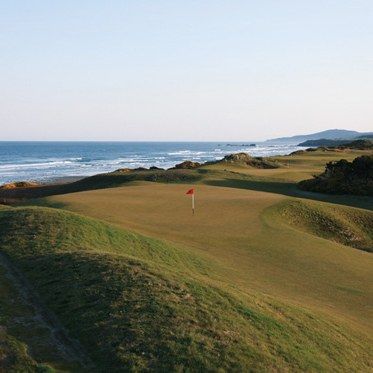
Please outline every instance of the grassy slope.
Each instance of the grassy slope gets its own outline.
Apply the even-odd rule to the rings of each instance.
[[[18,339],[14,334],[21,334],[21,339],[26,331],[22,328],[17,327],[18,331],[14,330],[14,318],[24,317],[31,314],[30,310],[21,299],[17,290],[8,277],[6,270],[0,264],[0,372],[5,371],[13,372],[17,371],[34,372],[38,367],[37,362],[30,356],[27,345]],[[0,205],[0,212],[8,209],[4,206]]]
[[[73,358],[67,355],[65,350],[61,351],[61,346],[52,331],[52,326],[49,322],[45,309],[41,309],[36,305],[35,294],[29,292],[13,271],[13,268],[9,269],[9,261],[5,259],[1,250],[0,265],[0,372],[34,372],[75,371],[81,370],[81,365]]]
[[[34,311],[24,300],[17,289],[8,277],[4,268],[0,266],[0,372],[46,372],[53,371],[51,367],[64,370],[74,368],[74,365],[61,358],[51,342],[49,331],[45,329],[36,316]]]
[[[367,253],[331,240],[320,238],[313,234],[305,235],[304,231],[285,224],[279,206],[296,200],[275,194],[229,188],[198,186],[196,198],[197,213],[192,217],[190,211],[190,199],[184,195],[187,185],[167,185],[150,183],[112,189],[92,191],[52,197],[49,202],[63,205],[68,209],[97,218],[149,235],[185,245],[192,249],[199,255],[203,253],[218,262],[224,269],[224,279],[246,291],[254,289],[297,304],[303,304],[314,309],[320,309],[329,314],[340,317],[363,329],[369,325],[372,294],[371,278],[372,257]],[[327,211],[352,211],[356,216],[365,215],[372,217],[373,213],[357,209],[324,204]],[[317,208],[320,203],[299,200]],[[364,236],[361,242],[369,246],[369,239]]]
[[[188,370],[226,368],[239,371],[253,369],[258,371],[279,370],[368,370],[370,362],[368,342],[365,336],[316,312],[309,312],[300,307],[285,305],[273,298],[248,291],[244,292],[221,281],[222,270],[219,264],[192,253],[188,250],[141,236],[71,213],[43,208],[23,208],[0,211],[0,247],[32,282],[47,306],[55,313],[72,334],[84,345],[99,368],[113,371],[121,369],[184,369]]]
[[[307,202],[299,200],[293,200],[293,201],[282,204],[278,211],[281,216],[282,220],[291,226],[299,228],[302,231],[336,242],[370,252],[373,252],[373,214],[368,211],[354,209],[343,207],[335,207],[329,204],[313,202]]]
[[[31,358],[27,350],[27,346],[21,342],[1,328],[0,331],[0,371],[3,372],[36,372],[38,368],[38,364]]]

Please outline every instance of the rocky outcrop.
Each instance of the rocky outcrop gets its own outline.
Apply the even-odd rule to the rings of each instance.
[[[221,162],[241,164],[251,167],[263,169],[274,169],[279,167],[279,164],[277,162],[261,157],[253,157],[246,153],[236,153],[225,156]]]
[[[21,182],[16,182],[4,184],[1,187],[0,185],[0,189],[5,190],[21,188],[26,188],[35,187],[39,186],[39,184],[35,182],[19,181]]]
[[[235,153],[228,155],[223,158],[223,161],[234,163],[241,162],[249,162],[254,158],[249,155],[249,154],[241,152],[242,153]]]
[[[112,173],[128,173],[132,171],[132,169],[126,168],[121,168],[116,170]]]
[[[176,166],[171,169],[195,169],[201,166],[201,163],[197,162],[195,162],[187,160],[179,164],[175,165]]]
[[[165,169],[164,168],[160,168],[155,166],[151,166],[149,169],[149,170],[158,171],[164,171]]]

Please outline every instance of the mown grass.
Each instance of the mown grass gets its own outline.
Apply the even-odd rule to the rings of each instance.
[[[274,371],[278,370],[307,371],[345,371],[370,369],[370,352],[367,337],[316,312],[311,312],[299,307],[287,306],[271,297],[243,291],[219,281],[220,266],[212,260],[207,261],[186,249],[125,231],[109,225],[71,213],[44,208],[20,208],[0,211],[0,248],[23,272],[34,286],[46,306],[55,313],[69,332],[83,344],[99,371],[136,371],[147,370],[170,371]]]
[[[51,197],[44,203],[59,204],[70,210],[109,222],[125,229],[130,229],[147,236],[156,237],[188,248],[189,252],[219,264],[219,279],[246,291],[256,290],[283,299],[285,303],[299,304],[337,316],[365,330],[370,322],[369,306],[372,298],[371,274],[372,258],[368,253],[340,243],[309,234],[288,224],[285,217],[281,217],[278,213],[277,204],[299,200],[307,203],[307,200],[288,198],[282,195],[235,188],[225,188],[200,185],[196,186],[196,213],[192,217],[190,207],[190,199],[184,194],[189,186],[176,184],[170,185],[148,183],[117,188],[76,193],[67,195]],[[372,217],[373,212],[346,207],[354,216],[360,213]],[[327,210],[338,209],[336,204],[324,204]],[[343,288],[356,289],[358,296],[344,291]]]

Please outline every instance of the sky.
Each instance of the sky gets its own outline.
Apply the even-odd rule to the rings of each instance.
[[[314,132],[332,128],[373,131],[373,0],[280,0],[225,0],[168,0],[83,0],[75,1],[0,0],[0,140],[70,140],[167,141],[247,141]]]

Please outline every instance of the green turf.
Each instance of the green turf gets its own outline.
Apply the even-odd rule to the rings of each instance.
[[[35,317],[35,313],[24,301],[17,290],[8,277],[4,268],[0,265],[0,372],[54,372],[51,365],[65,370],[71,368],[72,364],[65,364],[63,360],[56,357],[56,352],[50,344],[50,339],[46,330],[43,328]]]
[[[327,204],[312,202],[307,202],[300,200],[294,200],[294,201],[282,203],[279,209],[279,213],[284,221],[293,226],[319,237],[325,238],[329,240],[370,252],[373,252],[373,215],[368,211],[352,209],[344,207],[332,207]]]
[[[233,371],[337,371],[366,371],[370,369],[369,340],[365,336],[319,313],[284,304],[271,297],[253,292],[243,292],[220,281],[220,265],[197,256],[187,249],[135,234],[71,213],[44,208],[21,208],[0,211],[0,247],[34,285],[44,302],[58,317],[71,334],[82,343],[99,370],[118,371],[134,370],[215,371],[219,369]]]
[[[317,210],[321,204],[327,215],[349,210],[351,219],[366,216],[372,220],[373,213],[366,210],[339,206],[335,204],[290,198],[283,195],[229,187],[225,188],[200,185],[196,185],[196,215],[190,216],[190,199],[184,194],[190,185],[176,184],[171,185],[147,183],[111,189],[104,189],[56,196],[44,199],[43,203],[62,206],[67,209],[112,223],[121,227],[187,247],[198,256],[204,255],[218,263],[225,271],[221,276],[224,281],[245,291],[255,290],[283,299],[285,303],[299,304],[337,316],[366,330],[370,317],[369,308],[372,304],[371,267],[373,263],[371,255],[352,246],[353,241],[340,242],[333,239],[327,225],[322,226],[324,236],[319,236],[317,232],[311,235],[312,219],[306,225],[307,230],[294,226],[286,216],[280,216],[278,206],[297,201]],[[353,296],[341,289],[352,288],[359,292],[359,296]],[[364,237],[363,242],[368,243]]]

